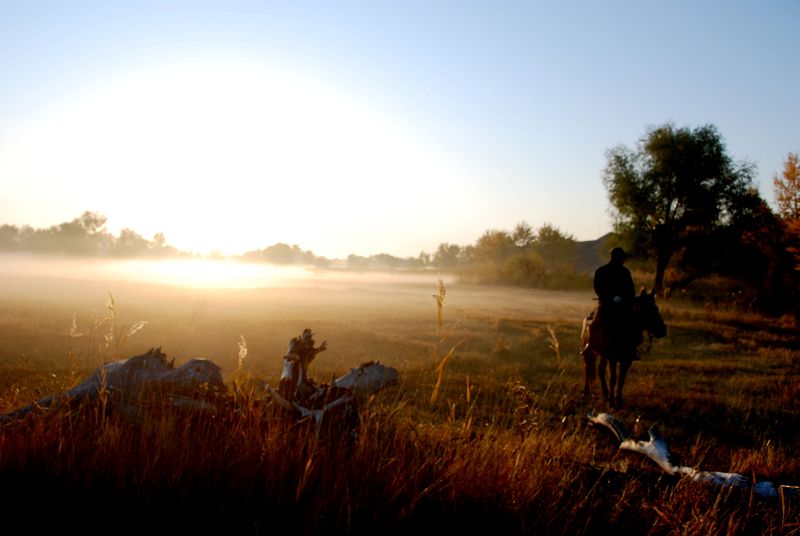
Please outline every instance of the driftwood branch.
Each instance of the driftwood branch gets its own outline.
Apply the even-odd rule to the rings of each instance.
[[[126,414],[135,414],[152,402],[165,402],[174,407],[214,413],[218,410],[222,401],[236,403],[236,397],[228,395],[219,366],[209,360],[194,358],[178,368],[158,347],[141,355],[105,364],[97,369],[81,384],[64,392],[51,395],[12,412],[0,416],[0,424],[14,422],[35,411],[47,411],[55,407],[74,409],[86,403],[97,403]],[[318,383],[308,377],[308,366],[318,354],[328,349],[325,341],[316,348],[311,330],[306,329],[301,336],[291,339],[284,361],[284,371],[277,391],[265,383],[257,401],[273,401],[277,407],[290,412],[300,418],[311,417],[318,425],[331,411],[351,416],[350,422],[357,422],[357,401],[360,396],[374,393],[398,381],[398,372],[377,362],[368,362],[333,380],[330,385]]]
[[[798,495],[798,486],[776,485],[769,481],[753,482],[743,474],[713,471],[705,471],[686,466],[677,465],[674,461],[666,442],[662,435],[653,427],[648,430],[649,440],[644,441],[631,438],[625,427],[618,419],[607,413],[601,413],[596,415],[590,414],[587,418],[590,425],[606,430],[616,439],[619,449],[639,453],[649,458],[668,474],[688,478],[693,481],[724,488],[750,489],[754,495],[764,498],[774,498],[788,495],[793,496]]]
[[[175,368],[173,361],[168,361],[166,355],[159,348],[150,350],[144,354],[126,359],[105,364],[94,371],[90,377],[72,389],[43,398],[29,405],[7,414],[0,416],[0,423],[11,422],[22,418],[34,411],[66,406],[72,408],[88,402],[102,402],[126,411],[136,410],[151,401],[162,399],[172,399],[175,406],[188,407],[188,400],[200,401],[226,394],[226,390],[219,365],[205,359],[191,359],[182,366]],[[193,407],[203,407],[201,403]]]

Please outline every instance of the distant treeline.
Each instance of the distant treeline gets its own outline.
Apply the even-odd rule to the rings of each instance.
[[[625,244],[625,235],[613,233],[592,241],[579,242],[572,236],[547,223],[536,229],[522,221],[511,230],[488,229],[472,245],[441,243],[433,253],[422,251],[417,257],[399,257],[384,253],[369,256],[351,255],[344,259],[328,259],[294,245],[279,243],[234,257],[241,261],[285,265],[299,265],[330,269],[361,271],[437,271],[455,274],[462,282],[498,284],[550,289],[591,289],[593,269],[606,262],[610,246]],[[0,252],[18,252],[108,258],[172,258],[197,256],[167,244],[163,233],[157,233],[150,241],[130,229],[123,229],[117,237],[106,230],[106,216],[86,211],[78,218],[46,228],[35,228],[28,226],[0,225]],[[729,262],[731,252],[726,256],[719,255],[717,269],[708,271],[704,279],[709,284],[700,284],[697,277],[687,278],[681,264],[669,270],[670,281],[693,280],[692,290],[675,285],[675,290],[701,300],[717,299],[752,304],[763,310],[765,302],[772,310],[785,311],[795,295],[796,280],[781,282],[787,273],[779,259],[761,240],[759,248],[746,247],[738,262]],[[640,250],[629,264],[637,273],[637,283],[644,284],[652,277],[653,258]],[[752,242],[745,233],[737,248],[728,247],[732,251],[741,249]],[[769,225],[759,236],[774,228]],[[775,295],[785,296],[784,300],[776,300]],[[769,291],[768,301],[761,295]]]
[[[167,244],[163,233],[156,233],[151,241],[129,229],[123,229],[117,237],[106,230],[107,217],[97,213],[86,211],[78,218],[46,228],[34,228],[28,225],[20,227],[6,224],[0,226],[0,252],[18,252],[48,254],[61,254],[91,257],[129,258],[134,257],[155,257],[160,258],[192,255]]]
[[[283,243],[277,243],[263,249],[246,252],[238,258],[241,260],[249,262],[260,262],[279,265],[290,265],[295,264],[307,266],[313,266],[321,268],[327,268],[331,267],[332,261],[324,257],[319,257],[315,255],[310,251],[304,251],[297,245],[290,245]]]
[[[543,288],[572,288],[589,287],[591,283],[590,271],[586,269],[584,256],[580,243],[571,235],[565,233],[548,223],[535,230],[525,222],[521,222],[511,231],[489,229],[472,245],[464,246],[442,243],[432,255],[421,254],[435,268],[457,272],[462,280],[479,283],[503,284]],[[594,262],[596,256],[588,262]]]
[[[247,252],[236,258],[243,261],[287,265],[295,264],[322,268],[364,271],[375,270],[437,270],[458,273],[463,279],[474,282],[562,288],[587,285],[587,270],[576,268],[578,244],[573,237],[546,223],[536,231],[523,221],[511,231],[487,230],[474,244],[465,246],[442,242],[434,253],[422,252],[417,257],[399,257],[384,253],[367,256],[351,254],[345,259],[328,259],[294,245],[279,243],[257,250]],[[116,237],[106,229],[107,217],[87,210],[76,219],[45,228],[8,225],[0,225],[0,251],[115,258],[161,258],[194,256],[167,244],[163,233],[157,233],[150,241],[126,227]]]
[[[637,273],[640,284],[649,279],[661,296],[679,295],[712,304],[732,302],[775,315],[800,312],[800,154],[789,153],[781,173],[773,176],[777,212],[772,209],[754,185],[755,165],[731,159],[719,132],[713,124],[692,128],[666,124],[649,128],[634,148],[620,146],[607,150],[603,181],[611,204],[615,232],[592,242],[577,242],[574,237],[547,223],[536,230],[523,221],[510,231],[489,229],[471,245],[441,243],[435,251],[403,258],[384,253],[368,256],[350,255],[345,259],[327,259],[293,245],[280,243],[236,257],[242,261],[314,266],[327,269],[370,270],[434,270],[455,273],[462,281],[555,289],[590,288],[593,271],[607,260],[610,246],[622,246],[635,257],[627,264]],[[106,230],[106,217],[86,211],[77,219],[44,229],[0,225],[0,251],[46,253],[110,257],[170,257],[191,255],[166,244],[165,236],[159,232],[149,241],[128,228],[115,237]]]
[[[498,230],[488,230],[472,245],[464,246],[442,242],[432,254],[424,251],[415,257],[398,257],[385,253],[368,256],[350,255],[345,259],[330,259],[315,256],[311,251],[304,251],[296,245],[291,246],[281,243],[259,250],[248,252],[241,256],[241,260],[279,264],[301,264],[333,269],[342,269],[362,271],[377,270],[411,271],[432,269],[456,273],[462,280],[479,283],[503,284],[550,288],[565,288],[588,287],[591,283],[589,272],[579,262],[579,243],[570,235],[564,233],[550,224],[545,224],[536,231],[526,222],[521,222],[512,231]]]

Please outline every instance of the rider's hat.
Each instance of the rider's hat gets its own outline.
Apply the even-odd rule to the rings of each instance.
[[[623,248],[619,247],[614,247],[610,252],[610,256],[611,260],[616,260],[623,261],[631,256],[625,252]]]

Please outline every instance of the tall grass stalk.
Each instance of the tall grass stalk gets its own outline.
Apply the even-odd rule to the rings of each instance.
[[[242,373],[245,360],[248,354],[247,342],[243,334],[240,334],[240,338],[238,344],[237,367],[237,375]]]
[[[438,328],[437,335],[440,341],[442,337],[443,313],[443,308],[445,304],[446,296],[446,288],[442,279],[440,278],[437,283],[437,291],[432,296],[436,303],[437,307],[437,324]]]
[[[437,400],[442,383],[444,368],[455,352],[456,348],[466,340],[466,336],[456,343],[442,358],[436,368],[437,379],[429,402],[433,405]]]
[[[117,359],[122,357],[122,351],[128,339],[140,331],[147,325],[147,321],[137,321],[129,327],[118,323],[118,317],[116,303],[111,292],[109,292],[106,307],[109,311],[108,316],[102,321],[108,324],[108,328],[104,336],[105,348],[107,358]]]
[[[561,368],[562,366],[562,360],[560,350],[560,345],[555,331],[553,327],[547,323],[546,328],[548,335],[548,343],[550,348],[553,352],[555,356],[558,367]]]

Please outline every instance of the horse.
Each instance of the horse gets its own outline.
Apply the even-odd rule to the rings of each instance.
[[[650,340],[666,336],[667,329],[655,301],[655,291],[646,292],[643,288],[639,295],[635,297],[629,324],[624,326],[615,333],[603,329],[591,331],[590,327],[597,313],[596,308],[584,320],[581,334],[582,348],[581,352],[584,368],[584,395],[589,396],[590,385],[599,374],[603,398],[607,400],[612,407],[622,406],[622,392],[627,373],[633,361],[638,359],[637,348],[643,339],[643,332],[647,332]],[[606,367],[610,363],[609,386],[606,381]]]

